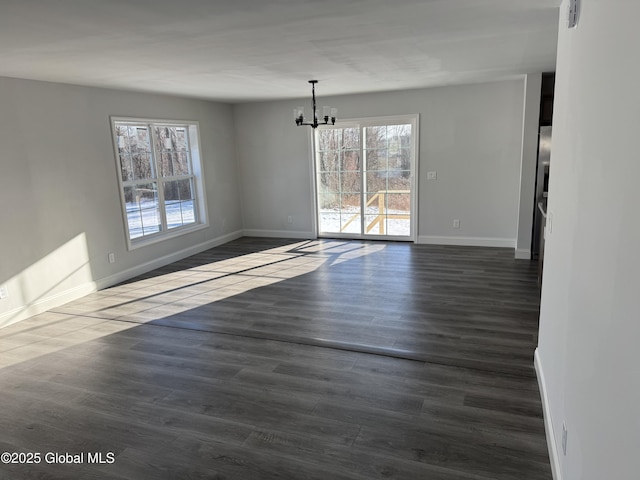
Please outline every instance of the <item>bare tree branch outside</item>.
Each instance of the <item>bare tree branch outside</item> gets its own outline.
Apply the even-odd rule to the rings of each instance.
[[[320,211],[321,228],[333,228],[340,233],[359,233],[359,216],[364,212],[366,224],[385,221],[385,225],[390,226],[392,219],[396,227],[393,235],[409,235],[409,218],[411,207],[411,124],[364,127],[362,140],[360,127],[328,128],[319,130],[318,135],[317,167],[318,175],[318,203]],[[339,226],[329,226],[330,220],[336,218],[337,213],[339,218]]]

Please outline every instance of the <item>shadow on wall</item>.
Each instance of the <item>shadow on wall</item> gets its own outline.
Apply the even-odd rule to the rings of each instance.
[[[65,303],[64,297],[75,298],[95,290],[95,285],[91,268],[89,251],[85,233],[83,232],[10,278],[0,278],[0,285],[3,289],[5,298],[0,300],[0,328],[43,311],[55,304]]]

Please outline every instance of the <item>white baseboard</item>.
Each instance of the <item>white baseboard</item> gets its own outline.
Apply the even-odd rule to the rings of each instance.
[[[531,258],[531,253],[530,249],[517,249],[516,247],[515,254],[515,258],[518,259],[530,260]]]
[[[558,447],[556,443],[549,401],[547,392],[545,379],[543,370],[539,355],[538,349],[536,349],[534,355],[534,364],[541,396],[546,436],[550,459],[552,474],[554,480],[562,480],[562,472],[560,464]]]
[[[244,236],[251,237],[269,237],[274,238],[297,239],[315,239],[316,235],[312,232],[304,231],[291,231],[287,230],[281,231],[272,230],[250,229],[244,229]]]
[[[97,288],[98,290],[106,288],[127,280],[136,276],[169,264],[223,244],[236,239],[242,237],[243,233],[239,230],[225,235],[172,253],[145,263],[117,273],[96,281]]]
[[[5,327],[18,322],[77,299],[94,292],[97,290],[95,282],[87,282],[67,290],[41,298],[31,303],[0,314],[0,328]]]
[[[84,283],[62,292],[51,295],[4,313],[0,315],[0,328],[7,326],[75,300],[98,290],[103,289],[152,270],[239,238],[243,236],[243,231],[237,231],[181,250],[162,257],[157,258],[151,261],[94,281]]]
[[[504,238],[478,237],[469,237],[455,236],[451,237],[443,236],[435,236],[427,235],[418,237],[418,244],[450,245],[459,246],[471,246],[492,247],[515,248],[516,239]]]

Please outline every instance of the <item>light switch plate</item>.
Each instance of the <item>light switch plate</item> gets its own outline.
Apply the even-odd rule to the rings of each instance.
[[[7,285],[4,285],[0,286],[0,300],[5,299],[8,297],[8,290],[6,286]]]
[[[433,180],[437,179],[437,172],[435,171],[428,171],[427,174],[427,179],[429,180]]]

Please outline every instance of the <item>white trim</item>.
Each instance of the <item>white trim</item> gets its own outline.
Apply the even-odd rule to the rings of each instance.
[[[94,292],[108,287],[163,266],[234,240],[243,236],[243,232],[239,230],[181,250],[114,274],[98,280],[87,282],[59,293],[45,297],[27,305],[11,310],[0,315],[0,328],[17,322],[60,306]]]
[[[411,190],[412,194],[411,217],[410,223],[411,227],[411,238],[414,243],[418,243],[419,221],[419,198],[420,186],[419,182],[420,174],[420,165],[421,161],[420,156],[420,115],[418,112],[415,116],[415,135],[412,135],[414,153],[412,161],[416,164],[412,166]]]
[[[143,247],[181,236],[201,230],[209,228],[210,224],[206,223],[207,224],[196,223],[181,227],[179,227],[169,230],[152,234],[129,241],[128,250],[131,251]]]
[[[412,237],[408,236],[378,235],[369,234],[357,237],[352,234],[346,233],[324,233],[317,235],[317,238],[332,239],[357,240],[374,241],[384,240],[383,241],[405,242],[410,243],[416,243]]]
[[[242,231],[239,230],[196,245],[191,246],[164,256],[117,273],[96,281],[97,289],[103,289],[155,269],[215,247],[236,239],[242,237]]]
[[[286,231],[288,230],[281,231],[273,230],[251,229],[245,229],[243,232],[244,236],[251,237],[267,237],[274,238],[297,239],[314,239],[318,237],[312,232],[308,231]]]
[[[530,249],[517,249],[516,247],[515,254],[515,258],[518,259],[531,260],[531,253]]]
[[[96,291],[97,290],[95,282],[87,282],[67,290],[45,297],[39,299],[31,303],[0,314],[0,328],[8,326],[36,315],[40,314],[64,304],[75,300]]]
[[[145,117],[119,116],[121,115],[111,115],[110,118],[116,121],[125,121],[139,124],[143,125],[148,124],[151,119],[154,123],[163,126],[173,126],[178,125],[187,126],[190,124],[195,124],[199,122],[198,120],[182,119],[169,118]]]
[[[507,238],[473,237],[453,236],[455,237],[439,236],[426,235],[418,237],[418,244],[450,245],[461,246],[475,246],[490,247],[515,248],[515,239]]]
[[[522,121],[520,167],[518,179],[519,190],[518,197],[518,214],[516,232],[517,240],[516,249],[518,245],[530,248],[532,241],[532,230],[536,216],[533,212],[537,211],[535,194],[539,137],[539,129],[540,105],[542,73],[524,74],[523,83]],[[521,231],[523,227],[525,232]]]
[[[309,151],[309,161],[311,185],[310,193],[312,210],[312,229],[314,238],[318,236],[319,232],[319,215],[317,189],[317,179],[316,156],[316,137],[314,129],[309,129],[308,136],[309,134],[309,144],[311,147]]]
[[[551,414],[551,410],[546,388],[546,383],[538,349],[536,348],[534,355],[534,364],[538,382],[539,389],[542,401],[544,423],[547,443],[550,459],[552,474],[554,480],[562,480],[562,472],[559,457],[558,447],[556,443]]]
[[[204,178],[202,150],[200,135],[200,121],[169,120],[148,118],[135,118],[110,116],[112,141],[121,203],[123,225],[127,247],[129,251],[209,227],[208,213]],[[131,238],[129,227],[125,195],[125,187],[142,183],[143,180],[123,181],[121,169],[119,149],[116,132],[116,123],[123,123],[148,127],[149,133],[150,152],[151,164],[155,177],[144,179],[145,183],[156,183],[158,190],[159,212],[161,220],[161,231],[135,238]],[[185,140],[188,146],[190,173],[186,175],[163,177],[159,171],[159,166],[156,148],[156,138],[153,126],[174,126],[187,128]],[[195,222],[172,229],[168,228],[165,209],[164,190],[164,184],[177,179],[190,179],[193,190]]]
[[[314,231],[318,237],[334,238],[345,238],[357,240],[376,240],[407,241],[418,243],[418,232],[419,204],[418,200],[419,184],[420,146],[419,142],[420,130],[420,113],[370,117],[341,119],[330,125],[323,125],[316,129],[312,137],[312,160],[313,168],[312,172],[314,179],[312,183],[313,192],[314,220]],[[394,125],[411,123],[411,158],[410,181],[410,231],[408,236],[398,236],[369,234],[365,233],[365,215],[360,217],[360,234],[342,234],[338,232],[320,232],[319,228],[320,222],[320,212],[318,206],[317,163],[317,132],[324,130],[354,128],[359,129],[360,135],[359,148],[361,159],[365,163],[364,128],[371,127]],[[360,170],[361,176],[361,205],[365,204],[367,192],[365,187],[366,177],[362,166]]]
[[[341,128],[347,128],[350,126],[372,126],[391,125],[406,122],[408,117],[419,117],[419,113],[408,113],[406,114],[402,114],[382,116],[365,117],[361,117],[342,119],[337,120],[335,125]]]

